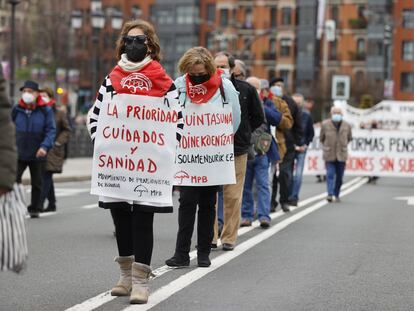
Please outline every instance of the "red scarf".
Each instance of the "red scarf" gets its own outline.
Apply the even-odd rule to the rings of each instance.
[[[211,76],[209,80],[201,84],[197,85],[192,85],[192,84],[187,73],[186,78],[186,86],[187,94],[190,98],[192,102],[198,104],[207,103],[213,96],[222,83],[221,77],[222,71],[218,68],[215,73]]]
[[[56,104],[56,100],[54,99],[50,99],[49,102],[48,102],[44,105],[51,107],[52,107]]]
[[[20,107],[27,110],[34,110],[38,107],[47,106],[47,102],[46,104],[42,99],[40,95],[36,98],[36,100],[35,104],[29,104],[29,105],[25,103],[21,98],[19,101],[19,107]]]
[[[121,93],[159,97],[163,97],[169,90],[173,82],[171,78],[166,73],[163,67],[156,61],[151,61],[150,63],[138,71],[130,72],[125,71],[118,65],[113,69],[109,76],[113,87],[117,93],[121,94]]]

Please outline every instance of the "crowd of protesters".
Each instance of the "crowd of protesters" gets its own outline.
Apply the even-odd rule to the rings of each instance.
[[[282,78],[274,77],[269,81],[260,77],[248,77],[245,63],[226,52],[221,52],[213,55],[203,47],[190,48],[179,61],[179,70],[182,76],[173,81],[166,73],[159,61],[161,54],[159,40],[152,25],[142,20],[126,22],[117,41],[116,54],[118,63],[103,81],[95,103],[88,114],[87,125],[96,148],[101,142],[96,136],[103,102],[110,103],[116,99],[116,94],[125,94],[137,101],[145,101],[148,95],[179,102],[176,135],[165,141],[166,145],[176,146],[180,141],[184,125],[183,118],[191,105],[206,105],[212,114],[217,108],[229,103],[232,113],[235,183],[204,186],[180,186],[180,202],[178,210],[178,231],[174,255],[165,262],[170,267],[188,267],[190,259],[191,240],[197,212],[197,255],[199,267],[209,267],[211,263],[209,257],[212,248],[216,248],[220,239],[223,251],[233,251],[237,244],[237,231],[240,226],[251,226],[256,217],[264,230],[271,225],[271,213],[279,207],[286,213],[299,202],[306,151],[314,136],[313,121],[310,112],[313,102],[300,94],[288,95]],[[21,98],[12,111],[12,119],[16,128],[17,158],[17,182],[21,182],[24,170],[29,166],[32,186],[31,201],[27,209],[33,219],[44,211],[56,211],[56,203],[52,174],[61,172],[64,158],[64,146],[67,142],[71,132],[66,113],[53,99],[53,91],[46,87],[41,89],[35,81],[26,81],[21,88]],[[119,265],[121,273],[120,279],[110,293],[115,296],[130,296],[130,302],[139,304],[148,302],[153,244],[153,225],[154,213],[167,213],[173,210],[171,205],[160,202],[149,202],[119,197],[99,196],[99,206],[110,210],[115,226],[118,255],[115,260]],[[323,146],[327,170],[328,202],[338,201],[347,157],[346,146],[352,138],[350,126],[341,117],[341,110],[335,107],[331,112],[332,118],[323,122],[321,130],[320,140]],[[148,77],[151,88],[125,89],[123,81],[132,74]],[[9,182],[0,184],[1,195],[11,187]],[[202,87],[203,93],[194,92],[194,87]],[[176,156],[171,148],[171,158]],[[44,207],[47,198],[48,206]]]

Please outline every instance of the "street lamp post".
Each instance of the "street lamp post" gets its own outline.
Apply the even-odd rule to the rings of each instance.
[[[10,95],[10,99],[14,104],[14,100],[15,78],[15,57],[16,51],[15,24],[15,17],[16,7],[20,2],[20,0],[9,0],[8,3],[12,6],[11,9],[11,47],[10,54],[11,52],[10,59],[10,91],[9,89]]]
[[[100,30],[104,28],[105,22],[105,16],[101,10],[95,10],[97,11],[92,11],[91,15],[92,37],[92,45],[93,43],[92,52],[92,88],[91,86],[92,94],[91,93],[93,99],[96,94],[96,89],[98,65],[98,60],[97,51],[98,47]]]

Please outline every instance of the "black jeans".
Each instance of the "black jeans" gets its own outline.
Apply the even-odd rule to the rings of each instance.
[[[17,182],[20,183],[22,182],[22,176],[26,168],[29,167],[30,172],[31,184],[31,203],[28,208],[29,209],[35,211],[41,211],[43,208],[41,198],[42,189],[43,185],[43,174],[45,167],[46,161],[24,161],[18,160],[17,177]]]
[[[56,205],[56,201],[54,185],[53,178],[53,172],[47,171],[45,171],[43,175],[43,185],[41,197],[41,201],[42,207],[47,197],[48,201],[48,205],[50,206],[54,206]]]
[[[131,210],[123,207],[115,207],[110,209],[115,226],[117,244],[118,248],[119,256],[129,256],[134,255],[136,261],[150,266],[153,248],[153,227],[154,213],[138,211],[134,209]]]
[[[277,206],[277,202],[276,200],[278,188],[278,184],[280,184],[280,192],[279,203],[286,203],[289,201],[289,197],[292,189],[293,175],[294,163],[295,157],[295,153],[294,149],[292,150],[288,150],[285,155],[282,162],[279,167],[280,171],[279,172],[279,176],[276,176],[276,171],[273,177],[272,188],[271,205]]]
[[[197,251],[201,254],[209,254],[211,250],[211,243],[213,238],[214,232],[215,206],[217,198],[218,186],[208,186],[202,187],[184,186],[180,188],[180,203],[178,217],[178,221],[179,227],[177,237],[175,255],[179,256],[182,258],[188,258],[191,245],[191,240],[194,228],[195,218],[198,204],[197,227]]]

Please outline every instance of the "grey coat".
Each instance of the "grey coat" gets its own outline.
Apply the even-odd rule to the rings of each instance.
[[[321,128],[320,135],[320,141],[323,147],[323,157],[324,161],[339,161],[344,162],[347,160],[348,154],[347,145],[352,139],[352,132],[350,124],[345,121],[342,121],[338,130],[335,126],[331,119],[323,121]]]

